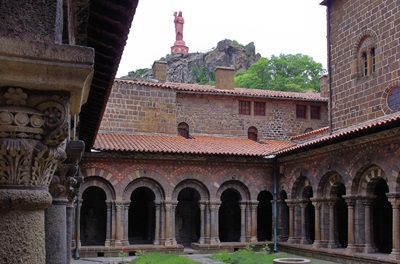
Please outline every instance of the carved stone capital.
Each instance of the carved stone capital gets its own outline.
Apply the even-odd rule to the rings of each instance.
[[[59,163],[65,160],[66,156],[64,143],[68,133],[68,108],[69,94],[65,92],[41,93],[35,92],[13,87],[9,87],[0,89],[0,186],[9,185],[17,185],[41,187],[48,187],[55,171]]]

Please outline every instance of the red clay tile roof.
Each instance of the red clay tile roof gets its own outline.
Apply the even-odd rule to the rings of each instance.
[[[204,155],[222,155],[245,156],[264,156],[295,145],[291,142],[272,140],[265,140],[260,142],[256,142],[248,139],[236,138],[227,138],[207,136],[194,136],[189,139],[179,136],[160,136],[146,135],[124,134],[105,134],[99,133],[97,137],[93,148],[102,151],[132,152],[157,153],[191,154]]]
[[[233,90],[228,90],[216,89],[215,86],[194,84],[178,83],[173,83],[169,82],[165,83],[157,83],[137,81],[118,79],[116,79],[115,82],[146,86],[163,88],[168,89],[174,90],[181,93],[195,93],[212,94],[223,95],[236,96],[264,98],[271,98],[291,100],[312,101],[327,102],[328,99],[320,96],[320,93],[315,93],[309,92],[305,93],[277,91],[257,89],[240,88],[236,88]]]
[[[382,117],[372,120],[334,132],[333,134],[328,134],[324,136],[284,149],[277,152],[276,154],[281,155],[283,154],[286,155],[295,153],[309,149],[320,147],[335,143],[339,141],[342,141],[358,137],[367,134],[381,131],[395,127],[400,126],[400,113],[393,114]]]

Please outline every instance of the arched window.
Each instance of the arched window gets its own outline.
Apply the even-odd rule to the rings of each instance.
[[[183,137],[188,138],[189,138],[189,127],[187,123],[183,122],[178,125],[178,134]]]
[[[257,141],[258,140],[257,129],[253,126],[249,128],[248,131],[248,139],[255,141]]]
[[[373,37],[366,35],[361,40],[358,47],[358,58],[359,72],[362,77],[367,76],[373,74],[376,70],[376,43]]]

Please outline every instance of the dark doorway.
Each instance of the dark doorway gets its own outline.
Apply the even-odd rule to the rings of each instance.
[[[234,242],[239,241],[241,233],[241,212],[239,202],[241,199],[240,194],[236,190],[232,189],[227,189],[222,193],[221,198],[221,206],[219,210],[219,236],[221,242]]]
[[[337,185],[337,198],[338,198],[335,204],[335,213],[336,237],[338,241],[339,245],[338,246],[342,248],[346,248],[347,247],[348,239],[348,211],[347,204],[344,199],[343,197],[346,193],[345,186],[341,183]]]
[[[178,196],[178,203],[175,214],[175,236],[177,243],[184,245],[189,245],[193,242],[198,242],[200,235],[200,210],[199,205],[200,195],[196,189],[190,188],[186,188],[181,190]]]
[[[129,208],[129,221],[128,228],[129,244],[152,244],[154,240],[155,220],[155,212],[154,201],[155,197],[153,191],[146,187],[139,187],[132,192],[131,197],[131,202]]]
[[[84,191],[82,195],[83,201],[82,203],[80,220],[81,242],[83,246],[100,245],[104,246],[106,237],[106,223],[107,207],[105,202],[106,200],[106,194],[101,188],[92,186],[88,188]]]
[[[278,238],[279,236],[282,241],[287,241],[289,237],[289,208],[285,201],[287,198],[287,193],[284,191],[282,191],[279,196],[278,211],[278,217],[277,221],[278,227]]]
[[[315,208],[312,203],[310,199],[312,196],[313,198],[313,192],[311,187],[307,186],[304,190],[304,198],[308,199],[308,203],[306,207],[306,237],[309,243],[313,243],[315,239]]]
[[[259,201],[257,209],[257,235],[258,241],[264,241],[269,240],[269,242],[272,238],[272,205],[271,201],[273,198],[271,193],[267,191],[262,191],[258,196],[257,200]]]
[[[392,207],[387,198],[385,194],[389,191],[387,183],[384,179],[379,179],[375,187],[374,195],[376,195],[372,208],[373,208],[373,231],[374,243],[378,250],[378,252],[385,253],[391,253],[392,249]]]

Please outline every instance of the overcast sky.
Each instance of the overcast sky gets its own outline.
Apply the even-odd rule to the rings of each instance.
[[[125,76],[130,71],[142,68],[151,68],[154,61],[166,56],[175,40],[174,11],[182,11],[185,20],[183,38],[189,48],[189,52],[203,52],[214,48],[220,40],[227,39],[235,40],[244,45],[254,41],[257,53],[264,57],[268,57],[272,55],[301,53],[311,56],[316,61],[322,63],[326,69],[326,7],[319,5],[322,0],[247,0],[243,1],[231,0],[140,0],[132,24],[127,44],[125,48],[117,74],[117,77]]]

